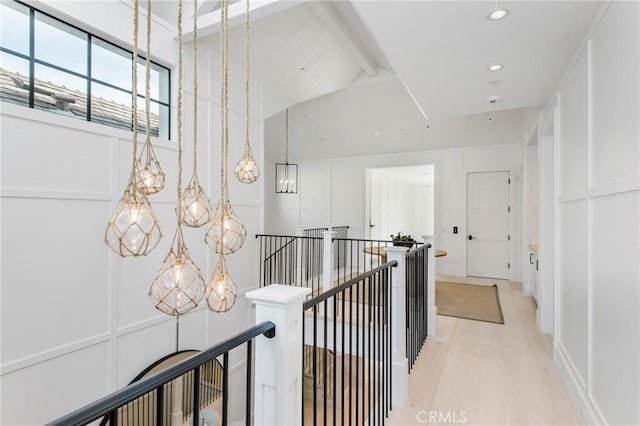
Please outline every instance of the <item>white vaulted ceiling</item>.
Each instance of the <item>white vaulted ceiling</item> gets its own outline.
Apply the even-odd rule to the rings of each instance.
[[[354,1],[354,6],[398,75],[428,117],[456,116],[502,109],[516,108],[543,104],[548,100],[601,3],[593,1],[503,1],[498,4],[511,12],[505,20],[493,22],[486,18],[497,3],[486,1],[398,1],[388,2]],[[497,94],[503,99],[495,107],[487,103],[487,96]],[[497,72],[488,72],[487,67],[495,62],[505,67]],[[497,86],[489,86],[488,81],[500,80]]]
[[[369,150],[376,145],[375,140],[394,140],[394,149],[405,150],[460,145],[460,139],[444,140],[433,130],[446,126],[456,129],[466,127],[486,132],[472,142],[480,144],[502,141],[517,142],[512,137],[522,131],[514,127],[523,123],[523,108],[538,107],[548,101],[603,2],[599,1],[503,1],[498,4],[511,10],[508,18],[493,23],[486,18],[497,3],[488,1],[391,1],[355,0],[349,1],[259,0],[251,2],[252,75],[262,84],[264,118],[271,117],[290,107],[293,117],[311,117],[314,123],[302,127],[313,133],[307,138],[333,140],[343,153]],[[244,60],[244,1],[231,5],[231,60],[241,66]],[[199,32],[206,37],[216,37],[219,26],[215,0],[206,0],[200,8],[201,26]],[[493,63],[501,63],[505,69],[491,73],[486,68]],[[487,97],[497,94],[501,100],[496,104],[487,104]],[[389,148],[381,144],[377,149],[381,152]],[[428,132],[425,125],[434,124]],[[374,131],[379,133],[371,140]]]

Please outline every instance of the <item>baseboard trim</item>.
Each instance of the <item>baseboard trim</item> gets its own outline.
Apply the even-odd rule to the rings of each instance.
[[[566,350],[560,342],[556,342],[554,346],[554,361],[578,415],[580,423],[586,425],[607,425],[607,422],[595,403],[589,396],[586,388],[583,384],[571,359]]]

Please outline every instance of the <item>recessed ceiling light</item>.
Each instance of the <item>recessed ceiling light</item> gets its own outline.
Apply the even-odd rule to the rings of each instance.
[[[491,80],[493,81],[489,81],[488,84],[490,86],[495,86],[501,84],[501,81],[499,80]]]
[[[493,10],[487,15],[487,19],[491,20],[492,21],[497,21],[506,18],[509,14],[509,10],[504,8],[497,8]]]
[[[504,67],[500,64],[495,64],[488,67],[489,72],[490,71],[497,71],[502,69]]]

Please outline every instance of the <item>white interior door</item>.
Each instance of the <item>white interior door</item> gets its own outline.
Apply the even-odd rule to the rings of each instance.
[[[467,251],[468,255],[467,266],[467,274],[471,276],[506,279],[508,278],[509,260],[509,172],[468,173],[468,197],[467,212],[468,220]]]

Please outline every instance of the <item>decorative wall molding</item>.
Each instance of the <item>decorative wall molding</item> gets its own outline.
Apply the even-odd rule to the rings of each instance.
[[[110,332],[104,332],[97,335],[68,344],[33,355],[24,358],[9,362],[0,366],[0,375],[5,375],[44,362],[75,352],[85,349],[89,347],[108,342],[110,339]]]
[[[581,424],[588,425],[606,425],[608,424],[595,403],[590,397],[588,391],[572,363],[566,351],[560,342],[556,342],[554,349],[554,354],[555,364],[561,375],[574,405],[577,409],[579,417],[578,419]]]
[[[116,196],[113,192],[83,191],[69,191],[61,189],[28,188],[8,187],[2,187],[0,190],[0,197],[5,198],[43,199],[56,200],[79,201],[102,201],[109,202],[113,201]]]

